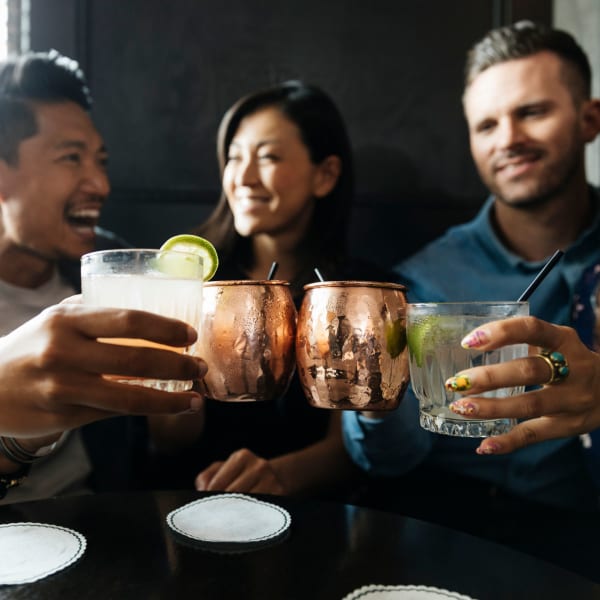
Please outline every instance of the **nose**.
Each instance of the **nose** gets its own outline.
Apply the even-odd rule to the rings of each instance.
[[[525,141],[525,133],[521,125],[517,119],[509,116],[501,120],[499,123],[497,131],[497,144],[502,149],[508,149],[521,144]]]
[[[252,157],[246,157],[237,163],[234,178],[235,184],[238,186],[254,186],[258,181],[258,170],[256,162]]]
[[[110,183],[105,168],[105,166],[94,162],[89,164],[84,174],[83,187],[85,191],[103,197],[109,196],[110,188]]]

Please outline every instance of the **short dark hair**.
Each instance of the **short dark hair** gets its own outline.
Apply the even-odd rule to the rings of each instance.
[[[0,64],[0,158],[11,164],[18,163],[18,147],[21,142],[37,133],[37,124],[32,103],[55,103],[69,101],[76,103],[88,112],[92,107],[92,98],[83,73],[77,62],[61,54],[54,49],[47,52],[31,52],[8,59]]]
[[[315,255],[334,259],[345,254],[348,223],[354,191],[354,170],[351,146],[344,121],[338,109],[330,97],[318,87],[298,81],[289,81],[241,97],[224,115],[218,130],[217,153],[221,177],[225,168],[230,145],[242,121],[245,117],[265,108],[274,107],[280,110],[282,114],[298,127],[303,142],[308,150],[311,161],[317,165],[327,157],[332,155],[339,156],[341,163],[341,173],[332,191],[317,202],[308,234],[306,254],[307,261]],[[198,232],[212,241],[224,258],[248,258],[247,242],[235,231],[233,217],[223,191],[218,204],[206,223],[199,228]],[[336,234],[331,236],[331,224],[335,222]]]
[[[562,30],[550,28],[527,20],[523,20],[513,24],[491,30],[486,36],[476,43],[468,53],[465,69],[465,90],[481,72],[499,63],[530,56],[543,51],[553,52],[574,69],[578,77],[570,78],[573,94],[577,93],[586,98],[590,98],[592,73],[588,57],[582,48],[570,34]]]

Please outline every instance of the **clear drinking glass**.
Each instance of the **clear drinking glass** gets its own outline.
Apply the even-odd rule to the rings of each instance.
[[[198,329],[201,319],[203,276],[203,262],[200,256],[190,253],[149,249],[129,249],[93,252],[83,256],[81,260],[82,291],[84,304],[99,307],[138,309],[181,320]],[[173,380],[161,380],[115,376],[121,382],[147,386],[167,391],[183,391],[192,388],[193,381]],[[140,339],[109,338],[99,340],[108,343],[162,348],[181,353],[191,353],[193,348],[175,348]]]
[[[529,306],[527,302],[455,302],[451,303],[424,303],[408,304],[407,335],[411,384],[420,406],[420,423],[423,428],[432,432],[461,437],[484,437],[508,432],[517,422],[513,419],[499,419],[483,420],[454,414],[449,408],[450,403],[462,397],[460,393],[447,390],[444,384],[447,379],[462,371],[477,366],[490,365],[526,356],[529,348],[526,344],[517,344],[486,352],[461,347],[460,342],[467,333],[487,322],[510,317],[529,315]],[[488,392],[481,396],[501,398],[523,393],[524,387],[511,387]]]

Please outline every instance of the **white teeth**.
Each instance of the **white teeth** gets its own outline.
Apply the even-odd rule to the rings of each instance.
[[[265,198],[249,197],[243,197],[238,199],[238,201],[241,207],[250,207],[258,203],[263,203],[267,201],[267,199]]]
[[[68,213],[70,217],[83,218],[89,218],[94,219],[99,218],[100,214],[100,209],[89,209],[83,208],[79,209],[72,210]]]

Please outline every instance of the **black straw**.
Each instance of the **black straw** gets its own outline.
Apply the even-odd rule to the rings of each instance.
[[[563,255],[565,253],[561,250],[557,250],[544,266],[535,278],[518,299],[519,302],[527,301],[532,294],[542,282]]]
[[[320,282],[324,282],[325,281],[324,278],[320,272],[318,268],[314,268],[314,271]]]
[[[270,268],[267,278],[268,281],[272,280],[276,273],[279,265],[276,261],[273,261],[273,262]]]

